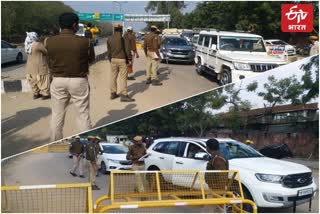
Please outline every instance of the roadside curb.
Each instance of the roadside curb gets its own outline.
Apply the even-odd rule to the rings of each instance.
[[[26,79],[22,79],[20,80],[1,80],[1,93],[16,92],[28,92],[32,91],[32,90],[27,80]],[[107,52],[103,52],[102,54],[96,55],[94,63],[104,60],[107,55]]]

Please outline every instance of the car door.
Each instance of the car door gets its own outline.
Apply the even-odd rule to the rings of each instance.
[[[7,43],[6,42],[7,48],[7,58],[8,62],[10,62],[15,61],[18,53],[18,49],[17,48],[12,46],[11,44]]]
[[[197,43],[196,49],[197,55],[202,56],[200,57],[204,59],[205,56],[202,50],[203,48],[204,35],[200,35]]]
[[[205,64],[209,65],[208,64],[208,60],[210,59],[209,52],[210,48],[209,48],[211,37],[209,35],[205,35],[204,40],[202,51],[205,55]]]
[[[7,53],[8,45],[3,41],[1,41],[1,63],[5,63],[8,62],[8,58]]]
[[[207,64],[208,64],[210,68],[215,69],[217,65],[217,55],[216,57],[217,51],[217,37],[218,36],[214,35],[212,36],[211,36],[209,48],[209,60],[207,60]],[[214,51],[213,46],[215,46],[216,47]]]
[[[173,170],[206,170],[206,167],[207,161],[203,160],[199,160],[194,158],[194,155],[199,152],[206,152],[199,144],[192,142],[181,142],[181,144],[185,144],[184,149],[183,155],[179,156],[175,156],[173,163]],[[172,183],[175,185],[190,187],[194,179],[195,175],[195,173],[192,174],[190,173],[182,175],[177,175],[172,178]],[[196,181],[195,188],[199,188],[199,182],[198,184]]]

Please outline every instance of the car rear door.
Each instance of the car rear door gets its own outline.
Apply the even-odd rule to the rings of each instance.
[[[215,69],[217,65],[216,66],[217,62],[217,58],[216,56],[217,50],[218,49],[214,50],[213,51],[212,46],[215,45],[217,49],[217,36],[216,35],[212,35],[210,40],[209,51],[208,55],[209,59],[208,58],[207,63],[211,69]]]
[[[5,63],[8,62],[8,58],[7,53],[8,45],[3,41],[1,41],[1,63]]]
[[[199,152],[206,152],[205,150],[196,143],[194,142],[181,142],[181,144],[180,148],[184,148],[183,155],[178,155],[174,157],[172,170],[206,170],[206,167],[207,161],[203,160],[199,160],[194,158],[194,155]],[[183,176],[179,175],[174,176],[172,179],[172,183],[175,185],[190,187],[193,181],[195,174],[192,174],[188,173],[184,175]],[[199,183],[197,184],[196,182],[195,187],[199,187]]]

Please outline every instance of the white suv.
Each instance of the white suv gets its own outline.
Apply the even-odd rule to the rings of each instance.
[[[277,67],[286,64],[286,61],[276,56],[269,56],[264,45],[263,38],[259,35],[244,33],[219,31],[215,30],[211,30],[207,31],[201,31],[196,46],[196,57],[195,55],[196,71],[200,74],[205,72],[216,77],[220,84],[223,85],[240,80],[241,79],[256,75],[260,73]]]
[[[285,161],[269,158],[264,156],[251,147],[231,139],[223,139],[217,138],[220,144],[220,152],[224,154],[229,160],[229,166],[230,170],[239,170],[245,198],[253,200],[259,207],[267,207],[272,208],[285,207],[289,207],[293,206],[293,200],[297,205],[309,201],[311,197],[316,195],[317,187],[312,176],[312,171],[306,166]],[[205,170],[209,155],[207,152],[205,143],[207,139],[189,138],[178,138],[168,138],[158,139],[148,148],[147,153],[150,154],[145,160],[146,170]],[[182,185],[181,177],[175,176],[170,177],[164,177],[165,180],[175,185]]]

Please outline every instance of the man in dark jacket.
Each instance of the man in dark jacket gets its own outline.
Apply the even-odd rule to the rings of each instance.
[[[107,42],[108,58],[111,64],[111,94],[110,99],[115,99],[120,96],[117,93],[117,79],[120,75],[120,92],[121,102],[131,102],[135,100],[128,96],[127,87],[127,77],[128,73],[127,69],[127,65],[130,65],[132,62],[132,57],[130,51],[130,47],[128,39],[124,39],[122,36],[123,30],[122,26],[119,24],[115,24],[114,29],[114,35],[107,37]]]
[[[50,89],[52,105],[51,141],[59,140],[63,138],[63,128],[66,110],[69,103],[73,103],[75,108],[77,119],[78,132],[86,131],[92,128],[89,112],[89,84],[87,76],[89,72],[89,63],[94,61],[95,57],[93,46],[91,47],[89,39],[75,35],[78,29],[79,17],[73,13],[63,13],[59,18],[59,24],[62,30],[60,34],[46,39],[44,42],[48,54],[49,66],[50,72],[53,78]]]
[[[74,163],[72,168],[70,172],[71,175],[76,176],[77,176],[75,172],[78,167],[79,169],[79,177],[84,178],[83,173],[83,159],[82,161],[84,150],[84,146],[80,140],[80,136],[76,136],[72,142],[71,143],[70,153],[71,153],[73,157],[73,161]]]
[[[88,143],[85,150],[86,151],[87,169],[89,177],[89,182],[90,182],[92,186],[92,190],[100,190],[100,189],[96,184],[96,173],[98,169],[97,168],[97,162],[96,164],[98,152],[97,147],[95,143],[95,137],[91,136],[88,136]]]

